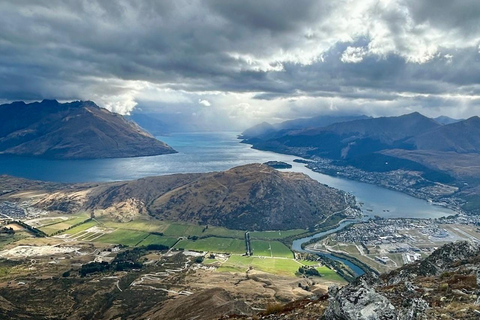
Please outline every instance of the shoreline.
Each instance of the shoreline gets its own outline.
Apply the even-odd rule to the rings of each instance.
[[[263,151],[272,152],[278,154],[298,157],[292,161],[294,162],[304,164],[305,168],[317,173],[326,175],[330,177],[343,179],[373,185],[384,189],[401,193],[417,199],[424,200],[432,205],[448,209],[453,211],[457,214],[467,214],[461,207],[461,204],[435,201],[436,200],[448,200],[455,201],[449,196],[445,196],[444,198],[440,198],[433,196],[429,197],[420,193],[419,190],[412,190],[401,188],[395,188],[386,184],[382,184],[373,182],[368,179],[357,178],[343,174],[337,174],[340,173],[344,173],[345,168],[343,167],[335,166],[335,168],[340,170],[335,170],[335,174],[332,174],[333,168],[331,169],[316,167],[312,167],[312,165],[320,166],[322,163],[330,162],[330,159],[315,157],[317,158],[309,158],[308,155],[292,152],[277,150],[261,149],[256,147],[248,142],[240,141],[240,143],[244,143],[250,145],[252,149]],[[374,173],[355,168],[357,170],[361,171],[366,176],[374,174]],[[441,183],[431,182],[434,184],[439,184]],[[342,167],[344,171],[340,171]]]
[[[465,212],[461,209],[459,205],[455,205],[443,202],[434,202],[431,198],[424,196],[414,190],[402,189],[398,189],[384,184],[374,183],[366,179],[357,179],[343,175],[338,175],[340,174],[333,175],[327,170],[323,170],[316,168],[312,168],[309,163],[304,166],[314,172],[330,176],[331,177],[339,178],[368,184],[383,188],[392,191],[399,192],[417,199],[423,200],[427,202],[432,205],[448,209],[453,211],[458,214],[465,214]],[[306,161],[317,164],[318,162],[311,160]]]

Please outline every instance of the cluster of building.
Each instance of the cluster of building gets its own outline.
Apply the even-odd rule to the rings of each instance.
[[[416,241],[407,231],[415,230],[428,237],[440,239],[449,237],[449,232],[440,226],[443,224],[455,224],[470,225],[480,227],[480,216],[455,215],[438,219],[410,219],[398,218],[384,219],[380,218],[370,220],[366,222],[354,225],[346,229],[339,232],[334,236],[337,241],[345,243],[360,243],[367,246],[373,246],[387,244],[406,243]],[[402,247],[395,250],[404,250]]]
[[[17,203],[8,201],[2,201],[4,202],[0,202],[0,218],[14,220],[21,219],[25,218],[26,214],[24,209],[20,207]]]
[[[400,233],[399,231],[422,227],[426,227],[431,223],[426,220],[406,219],[374,219],[366,222],[354,225],[337,233],[335,237],[337,241],[347,243],[361,243],[367,246],[372,246],[384,244],[403,243],[412,240],[410,236],[404,233]]]

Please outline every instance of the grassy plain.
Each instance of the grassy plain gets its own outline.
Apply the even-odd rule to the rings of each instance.
[[[137,231],[117,229],[111,233],[106,234],[95,240],[95,241],[99,242],[119,244],[131,246],[136,246],[150,235],[149,233],[141,231]]]
[[[220,238],[212,237],[208,237],[210,238],[199,239],[195,241],[187,240],[182,240],[178,242],[175,248],[181,248],[191,250],[204,251],[208,251],[222,253],[230,253],[241,254],[245,252],[246,250],[244,241],[239,239]]]
[[[251,239],[266,240],[271,240],[287,238],[288,237],[298,235],[307,232],[306,230],[302,229],[291,229],[293,230],[275,231],[258,231],[250,232],[250,235]]]
[[[66,231],[64,232],[67,234],[73,235],[86,230],[92,227],[97,225],[97,222],[93,220],[92,220],[85,223],[81,224]]]
[[[318,262],[306,261],[297,261],[293,259],[279,258],[255,257],[256,256],[249,257],[237,255],[233,255],[217,269],[220,272],[245,272],[250,268],[261,271],[274,274],[293,277],[297,275],[299,267],[303,265],[307,265],[314,266],[318,265]],[[345,282],[346,281],[334,271],[325,266],[318,266],[317,269],[325,280],[341,282]]]
[[[277,241],[251,240],[251,243],[254,257],[255,256],[280,257],[293,258],[293,254],[289,248],[281,242]]]
[[[177,238],[173,238],[161,236],[153,234],[150,234],[137,245],[141,246],[145,246],[153,244],[157,244],[164,245],[171,247],[179,240]]]

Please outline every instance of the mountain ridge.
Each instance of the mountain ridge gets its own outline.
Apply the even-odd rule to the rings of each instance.
[[[42,102],[26,103],[22,102],[0,105],[0,154],[7,154],[58,159],[87,159],[146,156],[174,153],[177,152],[166,144],[156,139],[133,122],[128,121],[121,116],[98,106],[93,101],[76,101],[68,103],[60,103],[55,100],[43,100]]]
[[[36,199],[35,206],[41,209],[66,213],[82,211],[90,212],[94,216],[108,216],[120,221],[129,221],[141,216],[166,220],[227,227],[231,229],[250,230],[283,230],[295,228],[307,228],[323,221],[328,217],[347,208],[350,204],[343,192],[321,184],[301,173],[281,172],[263,164],[249,164],[221,172],[180,174],[144,178],[136,180],[106,183],[68,184],[54,185],[38,181],[38,189],[32,181],[28,188],[29,192],[41,190],[42,196]],[[23,183],[16,183],[15,178],[0,176],[2,180],[19,189],[4,196],[16,200],[21,199],[23,192],[27,189],[18,187]]]

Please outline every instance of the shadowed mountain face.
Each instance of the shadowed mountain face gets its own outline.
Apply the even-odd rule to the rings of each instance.
[[[465,120],[463,119],[456,119],[445,116],[440,116],[433,119],[440,124],[445,125],[454,123]]]
[[[318,157],[330,159],[329,164],[338,167],[334,170],[325,165],[324,172],[335,172],[345,169],[347,175],[349,166],[368,172],[389,172],[399,170],[420,173],[423,179],[433,182],[452,184],[459,188],[458,196],[468,203],[462,207],[471,212],[480,212],[480,197],[478,193],[480,182],[480,117],[474,117],[464,120],[456,120],[444,117],[431,119],[416,112],[402,116],[374,118],[335,123],[324,127],[294,130],[277,131],[274,135],[257,136],[243,141],[253,145],[253,148],[295,155],[314,159]],[[420,182],[411,188],[423,188]]]
[[[27,156],[35,156],[48,158],[71,159],[108,158],[146,156],[175,153],[172,148],[148,134],[135,124],[126,120],[122,116],[99,107],[90,101],[79,101],[62,104],[54,100],[45,100],[40,103],[27,104],[19,102],[0,106],[0,153]]]
[[[418,113],[413,113],[398,117],[387,117],[368,119],[364,119],[335,123],[325,127],[312,128],[300,130],[288,130],[278,137],[254,142],[254,148],[274,150],[306,156],[312,156],[317,155],[335,159],[344,159],[367,154],[381,150],[402,147],[410,149],[414,146],[405,142],[408,139],[441,126],[432,119],[425,117]]]
[[[28,184],[27,190],[44,190],[48,192],[36,199],[36,206],[47,210],[67,212],[88,211],[98,215],[108,215],[122,221],[129,220],[139,215],[149,215],[163,220],[206,224],[244,230],[281,230],[299,228],[307,228],[321,222],[336,212],[341,211],[347,207],[343,192],[323,185],[301,173],[281,172],[262,164],[253,164],[233,168],[228,171],[198,174],[182,174],[152,177],[131,181],[121,182],[71,185],[63,184],[54,185],[41,182]],[[26,191],[12,177],[0,176],[0,183],[13,191],[7,195],[12,199],[17,199],[16,191]],[[21,192],[17,196],[23,197]]]
[[[269,135],[252,137],[245,141],[253,144],[255,148],[291,153],[306,156],[322,156],[334,159],[348,159],[388,149],[424,150],[464,153],[480,153],[480,117],[474,117],[460,121],[451,120],[449,124],[441,124],[416,112],[398,117],[387,117],[364,119],[335,123],[328,126],[322,126],[314,128],[282,131],[273,136]]]
[[[282,136],[287,132],[293,130],[300,130],[304,129],[325,127],[337,123],[358,120],[365,119],[369,119],[369,117],[362,115],[357,116],[319,116],[307,118],[302,118],[285,121],[277,124],[272,125],[266,122],[254,126],[241,133],[240,139],[249,139],[262,140],[271,139]]]
[[[416,149],[422,150],[453,151],[459,153],[480,153],[480,118],[476,116],[463,121],[457,122],[439,127],[434,130],[431,130],[415,137],[410,140],[416,147]]]

